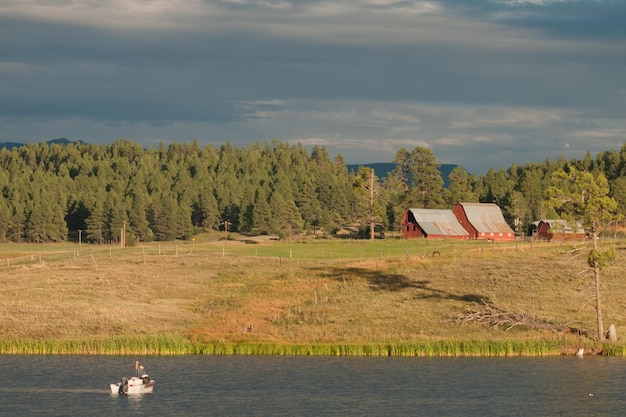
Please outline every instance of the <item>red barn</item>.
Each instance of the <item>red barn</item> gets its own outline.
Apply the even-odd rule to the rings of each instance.
[[[532,231],[532,238],[540,240],[584,240],[586,236],[585,232],[580,223],[576,222],[576,229],[572,228],[569,223],[564,220],[558,219],[553,219],[551,220],[542,220],[536,223],[535,227]]]
[[[444,239],[467,240],[469,236],[468,232],[460,225],[452,210],[418,209],[408,209],[404,214],[401,222],[404,239],[420,238],[435,239]]]
[[[493,203],[459,203],[454,207],[453,211],[458,221],[469,234],[471,239],[502,241],[512,241],[515,239],[514,232],[506,222],[499,206]]]

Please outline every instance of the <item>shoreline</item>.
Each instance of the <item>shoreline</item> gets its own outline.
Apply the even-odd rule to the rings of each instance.
[[[471,340],[463,341],[449,341],[443,340],[424,342],[315,344],[264,343],[252,342],[228,343],[198,343],[176,336],[163,335],[140,337],[123,337],[71,340],[29,340],[0,338],[0,355],[74,355],[127,356],[133,355],[158,356],[229,355],[256,356],[260,355],[277,356],[326,356],[385,357],[527,357],[574,356],[579,348],[583,348],[586,356],[626,356],[626,346],[620,343],[590,344],[586,346],[573,346],[565,341],[524,341],[520,340],[482,341]]]

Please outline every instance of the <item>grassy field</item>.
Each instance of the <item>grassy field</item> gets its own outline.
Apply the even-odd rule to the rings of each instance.
[[[587,243],[533,242],[497,243],[389,239],[375,242],[348,240],[310,240],[294,242],[243,239],[219,241],[214,237],[199,237],[193,242],[152,243],[128,248],[80,244],[0,244],[0,353],[186,354],[191,353],[264,354],[445,355],[542,355],[568,353],[580,346],[622,355],[626,349],[621,342],[602,346],[590,339],[552,330],[535,330],[522,325],[509,329],[472,322],[460,325],[459,317],[483,309],[485,301],[503,311],[529,315],[545,322],[595,330],[595,303],[592,290],[592,277],[586,270]],[[626,241],[602,241],[602,245],[613,245],[619,252],[618,262],[603,273],[605,328],[614,323],[618,332],[626,327],[626,268],[623,259]]]

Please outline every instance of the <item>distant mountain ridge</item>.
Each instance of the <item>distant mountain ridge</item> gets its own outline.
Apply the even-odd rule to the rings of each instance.
[[[78,144],[85,143],[80,140],[73,142],[65,138],[56,138],[58,139],[49,140],[44,143],[51,144],[55,144],[66,145],[76,143]],[[5,142],[0,144],[0,149],[5,148],[10,150],[16,147],[20,147],[29,145],[25,143],[11,142]],[[41,143],[34,141],[30,143]]]
[[[348,164],[347,168],[349,172],[356,172],[360,166],[362,166],[374,169],[374,173],[379,179],[383,179],[396,167],[396,163],[371,163],[369,164]],[[459,166],[454,164],[441,164],[439,169],[441,176],[444,181],[444,187],[448,187],[448,181],[447,179],[452,170]]]

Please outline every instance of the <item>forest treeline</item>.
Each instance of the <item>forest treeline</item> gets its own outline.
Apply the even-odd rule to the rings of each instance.
[[[394,160],[396,169],[383,179],[378,179],[370,168],[362,167],[356,172],[349,172],[341,154],[331,158],[324,147],[316,146],[309,152],[302,146],[275,141],[238,148],[229,143],[216,147],[211,145],[201,146],[196,141],[146,149],[130,140],[122,139],[106,145],[75,143],[66,145],[41,143],[0,150],[0,241],[50,242],[81,239],[86,242],[119,243],[123,229],[127,245],[142,241],[188,239],[202,231],[223,230],[257,234],[277,234],[282,237],[323,232],[334,233],[348,225],[360,230],[361,236],[371,236],[370,231],[399,230],[402,215],[407,208],[451,208],[458,202],[495,202],[501,207],[506,219],[518,234],[523,234],[533,221],[558,216],[547,207],[545,191],[551,184],[554,172],[572,169],[603,174],[609,182],[611,195],[619,204],[619,213],[626,213],[626,142],[621,150],[601,152],[594,158],[589,154],[582,160],[550,160],[502,169],[492,169],[478,177],[457,166],[448,177],[449,186],[445,189],[436,157],[429,148],[399,149]]]

